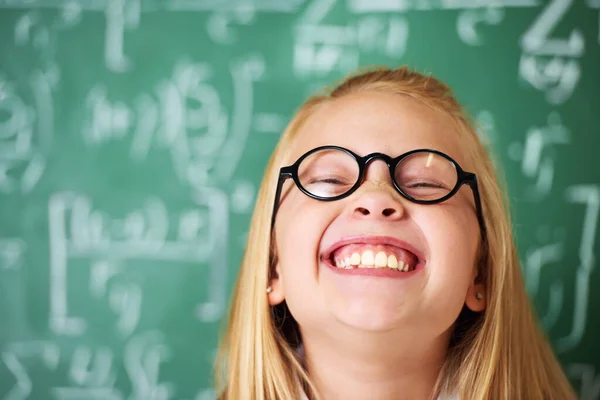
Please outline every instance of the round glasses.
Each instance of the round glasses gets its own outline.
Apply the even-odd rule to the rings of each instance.
[[[292,178],[300,190],[308,196],[318,200],[331,201],[342,199],[353,193],[361,184],[368,163],[376,159],[381,159],[387,163],[393,185],[404,198],[419,204],[434,204],[442,202],[453,196],[465,182],[470,186],[474,194],[480,226],[484,226],[481,211],[481,204],[478,192],[476,174],[464,171],[451,157],[440,151],[429,149],[419,149],[410,151],[394,158],[382,153],[374,153],[362,157],[343,147],[329,145],[315,148],[304,154],[292,165],[281,168],[274,206],[273,220],[277,209],[283,181],[288,178]]]

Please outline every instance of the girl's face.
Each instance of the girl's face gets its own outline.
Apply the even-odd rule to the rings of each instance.
[[[340,327],[376,332],[406,332],[402,336],[417,334],[433,338],[448,332],[465,303],[474,311],[483,309],[483,300],[475,300],[475,292],[483,289],[475,283],[475,259],[480,237],[472,190],[464,184],[457,194],[443,203],[428,205],[415,204],[402,197],[393,186],[387,165],[381,160],[375,160],[368,165],[362,185],[351,195],[341,200],[328,202],[312,199],[301,192],[290,179],[286,180],[278,209],[275,229],[278,259],[276,267],[277,277],[271,283],[270,304],[277,304],[284,299],[303,332],[317,330],[330,333]],[[474,171],[463,158],[454,122],[449,116],[435,111],[407,97],[382,93],[363,93],[345,96],[316,109],[297,134],[292,159],[296,159],[309,150],[322,145],[339,145],[362,156],[376,151],[394,157],[416,148],[430,148],[444,152],[458,162],[465,171]],[[333,259],[347,260],[357,253],[362,256],[369,251],[375,256],[378,252],[420,265],[412,272],[386,271],[396,273],[387,276],[350,273],[336,268]],[[416,260],[413,253],[420,253],[420,259]],[[332,249],[336,249],[332,257],[328,256]],[[405,252],[411,245],[414,252]]]

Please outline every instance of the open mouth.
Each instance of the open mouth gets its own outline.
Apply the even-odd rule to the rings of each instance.
[[[339,269],[378,269],[394,271],[399,273],[413,271],[421,265],[425,263],[422,253],[416,254],[417,250],[411,246],[398,241],[394,239],[382,239],[374,238],[355,242],[349,241],[342,241],[323,254],[323,259],[332,266]]]
[[[386,268],[402,272],[408,272],[414,270],[419,262],[418,258],[412,253],[406,250],[386,245],[374,245],[353,244],[344,246],[331,254],[330,261],[335,267],[347,269],[362,268]]]

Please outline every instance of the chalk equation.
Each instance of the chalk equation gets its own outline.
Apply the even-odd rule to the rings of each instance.
[[[54,341],[41,340],[12,342],[4,346],[0,354],[0,372],[3,377],[0,394],[3,400],[45,399],[68,400],[167,400],[171,399],[186,400],[214,400],[215,390],[207,388],[198,388],[189,396],[183,395],[174,382],[168,380],[160,369],[173,358],[172,347],[163,334],[157,331],[146,331],[132,336],[125,344],[122,355],[116,354],[114,349],[105,345],[92,345],[80,343],[69,348]],[[117,380],[122,374],[132,389],[127,393],[117,385]]]
[[[485,45],[485,39],[479,32],[478,25],[499,25],[504,19],[506,8],[540,8],[539,2],[532,0],[475,1],[457,0],[348,0],[344,6],[350,15],[370,14],[342,25],[326,22],[329,13],[340,8],[341,2],[337,0],[289,1],[202,1],[170,0],[158,3],[138,0],[97,0],[88,2],[68,1],[35,1],[0,0],[0,8],[50,8],[59,10],[64,21],[68,21],[70,26],[82,24],[82,11],[104,12],[106,20],[103,53],[106,67],[112,72],[121,73],[133,70],[133,62],[124,50],[126,33],[140,29],[143,12],[172,11],[206,12],[210,14],[205,33],[216,43],[230,45],[236,42],[239,35],[235,27],[255,24],[257,13],[298,13],[299,17],[294,27],[294,72],[298,78],[323,75],[335,71],[347,72],[359,66],[361,54],[377,53],[398,59],[405,54],[409,33],[409,22],[402,13],[409,11],[461,10],[456,20],[456,33],[463,43],[472,46]],[[519,77],[546,94],[547,101],[553,104],[561,104],[569,98],[579,81],[581,72],[579,61],[585,50],[585,42],[581,30],[575,26],[567,38],[553,37],[554,30],[574,4],[572,0],[551,0],[521,36],[522,55],[519,62]],[[588,8],[599,8],[596,0],[588,0]]]
[[[224,44],[232,41],[235,33],[229,26],[232,22],[242,25],[250,23],[257,12],[292,13],[306,0],[279,1],[275,0],[247,1],[243,0],[170,0],[158,2],[154,1],[130,0],[94,0],[90,1],[38,0],[29,1],[15,0],[0,0],[0,8],[53,9],[57,10],[63,18],[75,26],[83,22],[83,12],[88,11],[104,12],[106,20],[106,26],[104,34],[104,59],[107,68],[116,73],[122,73],[131,70],[134,66],[131,60],[124,52],[126,33],[137,30],[140,26],[143,12],[179,12],[183,11],[198,12],[212,12],[211,20],[207,27],[207,31],[216,43]]]
[[[31,191],[43,175],[54,134],[54,93],[60,81],[60,71],[53,59],[53,53],[50,45],[52,33],[47,23],[36,14],[28,12],[21,16],[14,25],[12,31],[13,47],[6,48],[2,51],[10,51],[12,57],[17,60],[27,60],[27,67],[10,63],[0,63],[0,195],[15,192],[27,193]]]
[[[600,398],[600,371],[591,364],[584,364],[574,363],[567,366],[566,371],[569,377],[579,384],[579,387],[576,386],[581,400],[596,400]]]
[[[520,76],[535,88],[545,93],[547,101],[552,104],[562,104],[572,95],[580,79],[581,73],[580,60],[585,50],[585,42],[583,34],[579,28],[574,26],[567,37],[555,37],[554,32],[556,27],[565,16],[574,3],[573,0],[553,0],[546,5],[521,38],[521,47],[523,52],[519,64],[519,70]]]
[[[91,114],[83,131],[85,142],[94,147],[101,146],[104,142],[130,140],[130,156],[133,161],[146,159],[151,148],[167,149],[170,153],[174,170],[182,183],[198,187],[230,180],[242,156],[253,121],[254,83],[264,74],[264,62],[261,58],[250,56],[240,61],[232,62],[230,68],[234,94],[233,109],[229,110],[222,103],[220,93],[211,81],[214,70],[209,63],[180,62],[175,66],[172,76],[157,84],[154,93],[140,93],[130,106],[120,101],[111,102],[107,96],[107,89],[98,83],[89,92],[86,103]]]
[[[571,144],[571,134],[568,128],[562,123],[560,115],[556,112],[551,112],[548,116],[544,126],[532,126],[525,134],[524,143],[514,142],[508,148],[509,157],[514,161],[519,162],[522,175],[531,183],[523,193],[524,198],[529,201],[541,201],[549,195],[553,187],[557,155],[564,146]]]
[[[114,331],[125,337],[135,332],[145,312],[155,316],[159,310],[167,311],[160,304],[143,306],[145,302],[157,302],[157,297],[143,298],[153,292],[177,292],[190,276],[196,276],[199,292],[206,292],[205,299],[200,299],[188,316],[203,322],[215,322],[221,317],[226,302],[225,283],[227,271],[227,238],[228,200],[218,189],[206,189],[197,193],[196,206],[175,212],[158,199],[148,199],[142,206],[117,219],[95,208],[87,197],[71,193],[59,193],[52,196],[49,205],[50,247],[50,328],[57,335],[80,336],[90,329],[106,330],[105,321],[114,323]],[[87,319],[82,309],[98,309],[93,321]],[[81,282],[87,282],[87,289],[82,291]],[[197,273],[203,264],[204,274]]]
[[[523,263],[527,290],[530,296],[535,300],[543,296],[547,306],[545,310],[538,310],[544,328],[554,340],[557,351],[564,352],[574,349],[583,339],[589,318],[593,315],[590,306],[591,279],[595,264],[598,220],[600,216],[600,185],[582,184],[567,187],[564,194],[565,203],[584,208],[581,219],[581,232],[566,232],[562,229],[557,230],[554,235],[545,233],[541,237],[542,245],[528,249]],[[567,238],[580,237],[576,261],[565,252]],[[558,320],[566,315],[570,319],[567,332],[555,330]],[[543,286],[539,284],[546,274],[555,278],[557,270],[561,272],[551,283]],[[573,302],[566,300],[566,293],[574,293]]]
[[[52,99],[51,94],[53,84],[42,71],[35,71],[31,77],[31,86],[27,88],[20,88],[12,82],[0,78],[0,192],[10,193],[15,191],[28,192],[34,187],[41,177],[44,171],[52,138],[53,120]],[[30,108],[19,90],[26,90],[34,99],[35,109]]]

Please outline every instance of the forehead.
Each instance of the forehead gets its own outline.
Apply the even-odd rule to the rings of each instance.
[[[292,157],[296,159],[310,149],[323,145],[336,145],[348,148],[362,156],[375,152],[382,152],[394,157],[411,150],[419,148],[433,148],[449,155],[462,165],[462,160],[456,124],[449,115],[435,110],[406,96],[396,94],[368,92],[348,95],[329,102],[316,109],[308,118],[297,133]]]

